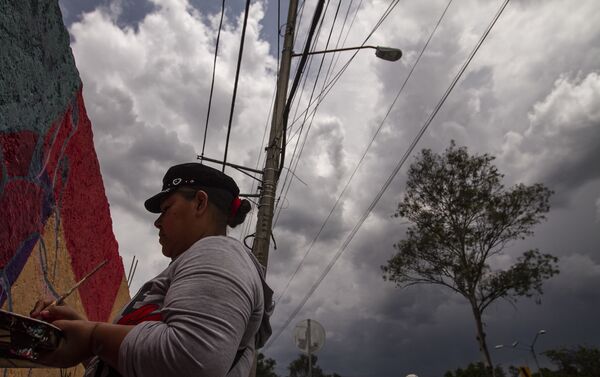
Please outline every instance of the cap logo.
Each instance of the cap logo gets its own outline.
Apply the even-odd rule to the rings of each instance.
[[[172,184],[176,186],[180,184],[178,183],[181,183],[182,179],[181,178],[177,178],[173,180],[172,183]]]

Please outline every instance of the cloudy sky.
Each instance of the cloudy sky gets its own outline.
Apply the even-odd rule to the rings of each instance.
[[[599,346],[600,272],[600,46],[600,3],[596,0],[512,0],[412,154],[425,147],[442,152],[452,139],[475,153],[492,153],[507,185],[541,182],[555,191],[547,221],[535,228],[535,237],[510,246],[494,266],[507,265],[531,246],[560,257],[560,275],[547,282],[540,306],[524,299],[515,306],[503,301],[489,308],[486,318],[489,346],[519,340],[527,344],[540,328],[548,332],[535,344],[539,350],[582,344]],[[317,76],[322,57],[314,57],[292,114],[299,120],[290,126],[287,161],[296,175],[282,186],[274,235],[278,250],[271,250],[268,277],[279,301],[273,321],[276,333],[306,295],[377,195],[501,5],[503,1],[463,0],[452,2],[403,91],[397,94],[447,4],[446,0],[402,0],[369,38],[368,44],[402,48],[405,56],[396,64],[379,60],[368,50],[359,53],[301,129],[311,92],[320,93],[328,71],[330,80],[353,54],[327,55]],[[202,150],[221,1],[211,0],[59,0],[84,88],[84,95],[113,218],[113,226],[127,270],[134,254],[140,260],[131,291],[168,265],[158,246],[153,215],[144,212],[143,201],[160,188],[161,177],[169,165],[194,160]],[[437,287],[414,287],[401,290],[382,280],[380,267],[394,254],[393,244],[403,236],[407,223],[391,217],[405,187],[407,163],[399,172],[356,235],[298,315],[265,353],[277,361],[279,374],[298,353],[291,336],[294,323],[307,317],[319,321],[327,331],[327,342],[318,355],[324,370],[347,376],[392,377],[415,373],[422,376],[442,376],[444,371],[480,360],[472,317],[464,299]],[[254,0],[251,7],[227,161],[251,167],[262,165],[263,135],[270,116],[277,66],[277,1]],[[243,15],[243,1],[228,2],[220,44],[205,155],[219,160],[223,156]],[[330,47],[361,45],[393,1],[388,0],[329,1],[317,46],[324,48],[331,31]],[[496,363],[533,364],[526,351],[492,348],[492,357]],[[295,50],[301,51],[316,0],[308,0],[302,15]],[[341,193],[340,201],[286,292],[281,295]],[[256,190],[252,180],[230,169],[245,194]],[[254,220],[230,233],[237,238],[253,232]],[[381,124],[380,130],[347,188],[343,190]]]

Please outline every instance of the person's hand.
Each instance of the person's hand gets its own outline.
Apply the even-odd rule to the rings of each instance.
[[[57,320],[52,323],[63,331],[64,338],[60,342],[58,349],[52,352],[43,354],[37,360],[42,364],[53,367],[66,368],[75,366],[93,356],[92,347],[92,340],[94,329],[100,323],[83,320]]]
[[[38,300],[30,313],[30,317],[48,322],[53,322],[59,320],[85,320],[86,318],[67,305],[63,304],[49,306],[55,299],[48,297],[43,299]]]

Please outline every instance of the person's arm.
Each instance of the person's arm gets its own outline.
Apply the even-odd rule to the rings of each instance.
[[[134,326],[103,323],[96,323],[91,334],[90,342],[92,353],[100,358],[114,368],[118,370],[119,360],[119,351],[121,344],[128,333],[132,330]]]
[[[58,349],[50,353],[41,356],[39,360],[43,364],[50,366],[65,368],[74,366],[87,360],[92,356],[97,355],[112,366],[118,366],[118,359],[119,349],[124,338],[134,326],[108,324],[100,322],[94,322],[83,320],[57,320],[52,323],[63,331],[64,338],[61,341]]]
[[[123,376],[179,376],[210,377],[226,375],[232,364],[254,307],[253,286],[249,277],[251,270],[240,263],[240,259],[231,250],[225,250],[212,243],[204,243],[202,250],[190,250],[180,256],[172,266],[172,279],[161,311],[162,322],[151,321],[140,323],[126,336],[120,348],[119,371]]]

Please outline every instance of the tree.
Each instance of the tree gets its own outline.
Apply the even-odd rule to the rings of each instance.
[[[256,377],[279,377],[275,374],[274,370],[276,363],[274,359],[269,358],[265,358],[264,354],[258,352],[257,358]]]
[[[481,362],[477,363],[470,363],[465,369],[459,368],[454,371],[447,371],[444,375],[444,377],[480,377],[486,375],[487,367]],[[503,369],[499,366],[495,366],[495,373],[496,377],[504,377],[506,376]]]
[[[301,353],[298,358],[291,362],[288,368],[289,372],[290,372],[289,377],[306,377],[309,375],[308,371],[309,369],[308,356]],[[341,377],[335,373],[331,375],[325,374],[319,366],[317,366],[317,361],[318,359],[316,355],[312,354],[311,356],[312,362],[312,377]]]
[[[578,346],[577,348],[564,348],[553,350],[549,350],[542,353],[550,359],[552,363],[558,367],[558,371],[548,371],[544,370],[544,376],[557,377],[595,377],[600,376],[600,349],[593,347]]]
[[[549,198],[552,192],[541,184],[526,185],[518,184],[508,190],[501,183],[503,176],[492,163],[494,157],[487,154],[470,156],[465,147],[457,147],[453,141],[442,156],[425,149],[409,169],[406,193],[393,216],[407,219],[414,224],[407,229],[406,238],[394,245],[397,252],[383,268],[384,279],[394,282],[402,288],[418,284],[434,284],[444,286],[461,295],[469,302],[475,320],[478,344],[488,368],[493,376],[492,361],[487,347],[482,316],[488,306],[501,297],[514,303],[519,296],[531,297],[536,293],[541,296],[543,281],[558,273],[556,256],[541,254],[538,249],[527,250],[517,259],[515,264],[504,270],[492,270],[489,264],[490,258],[501,253],[510,242],[533,234],[533,226],[545,219],[545,215],[549,210]]]

